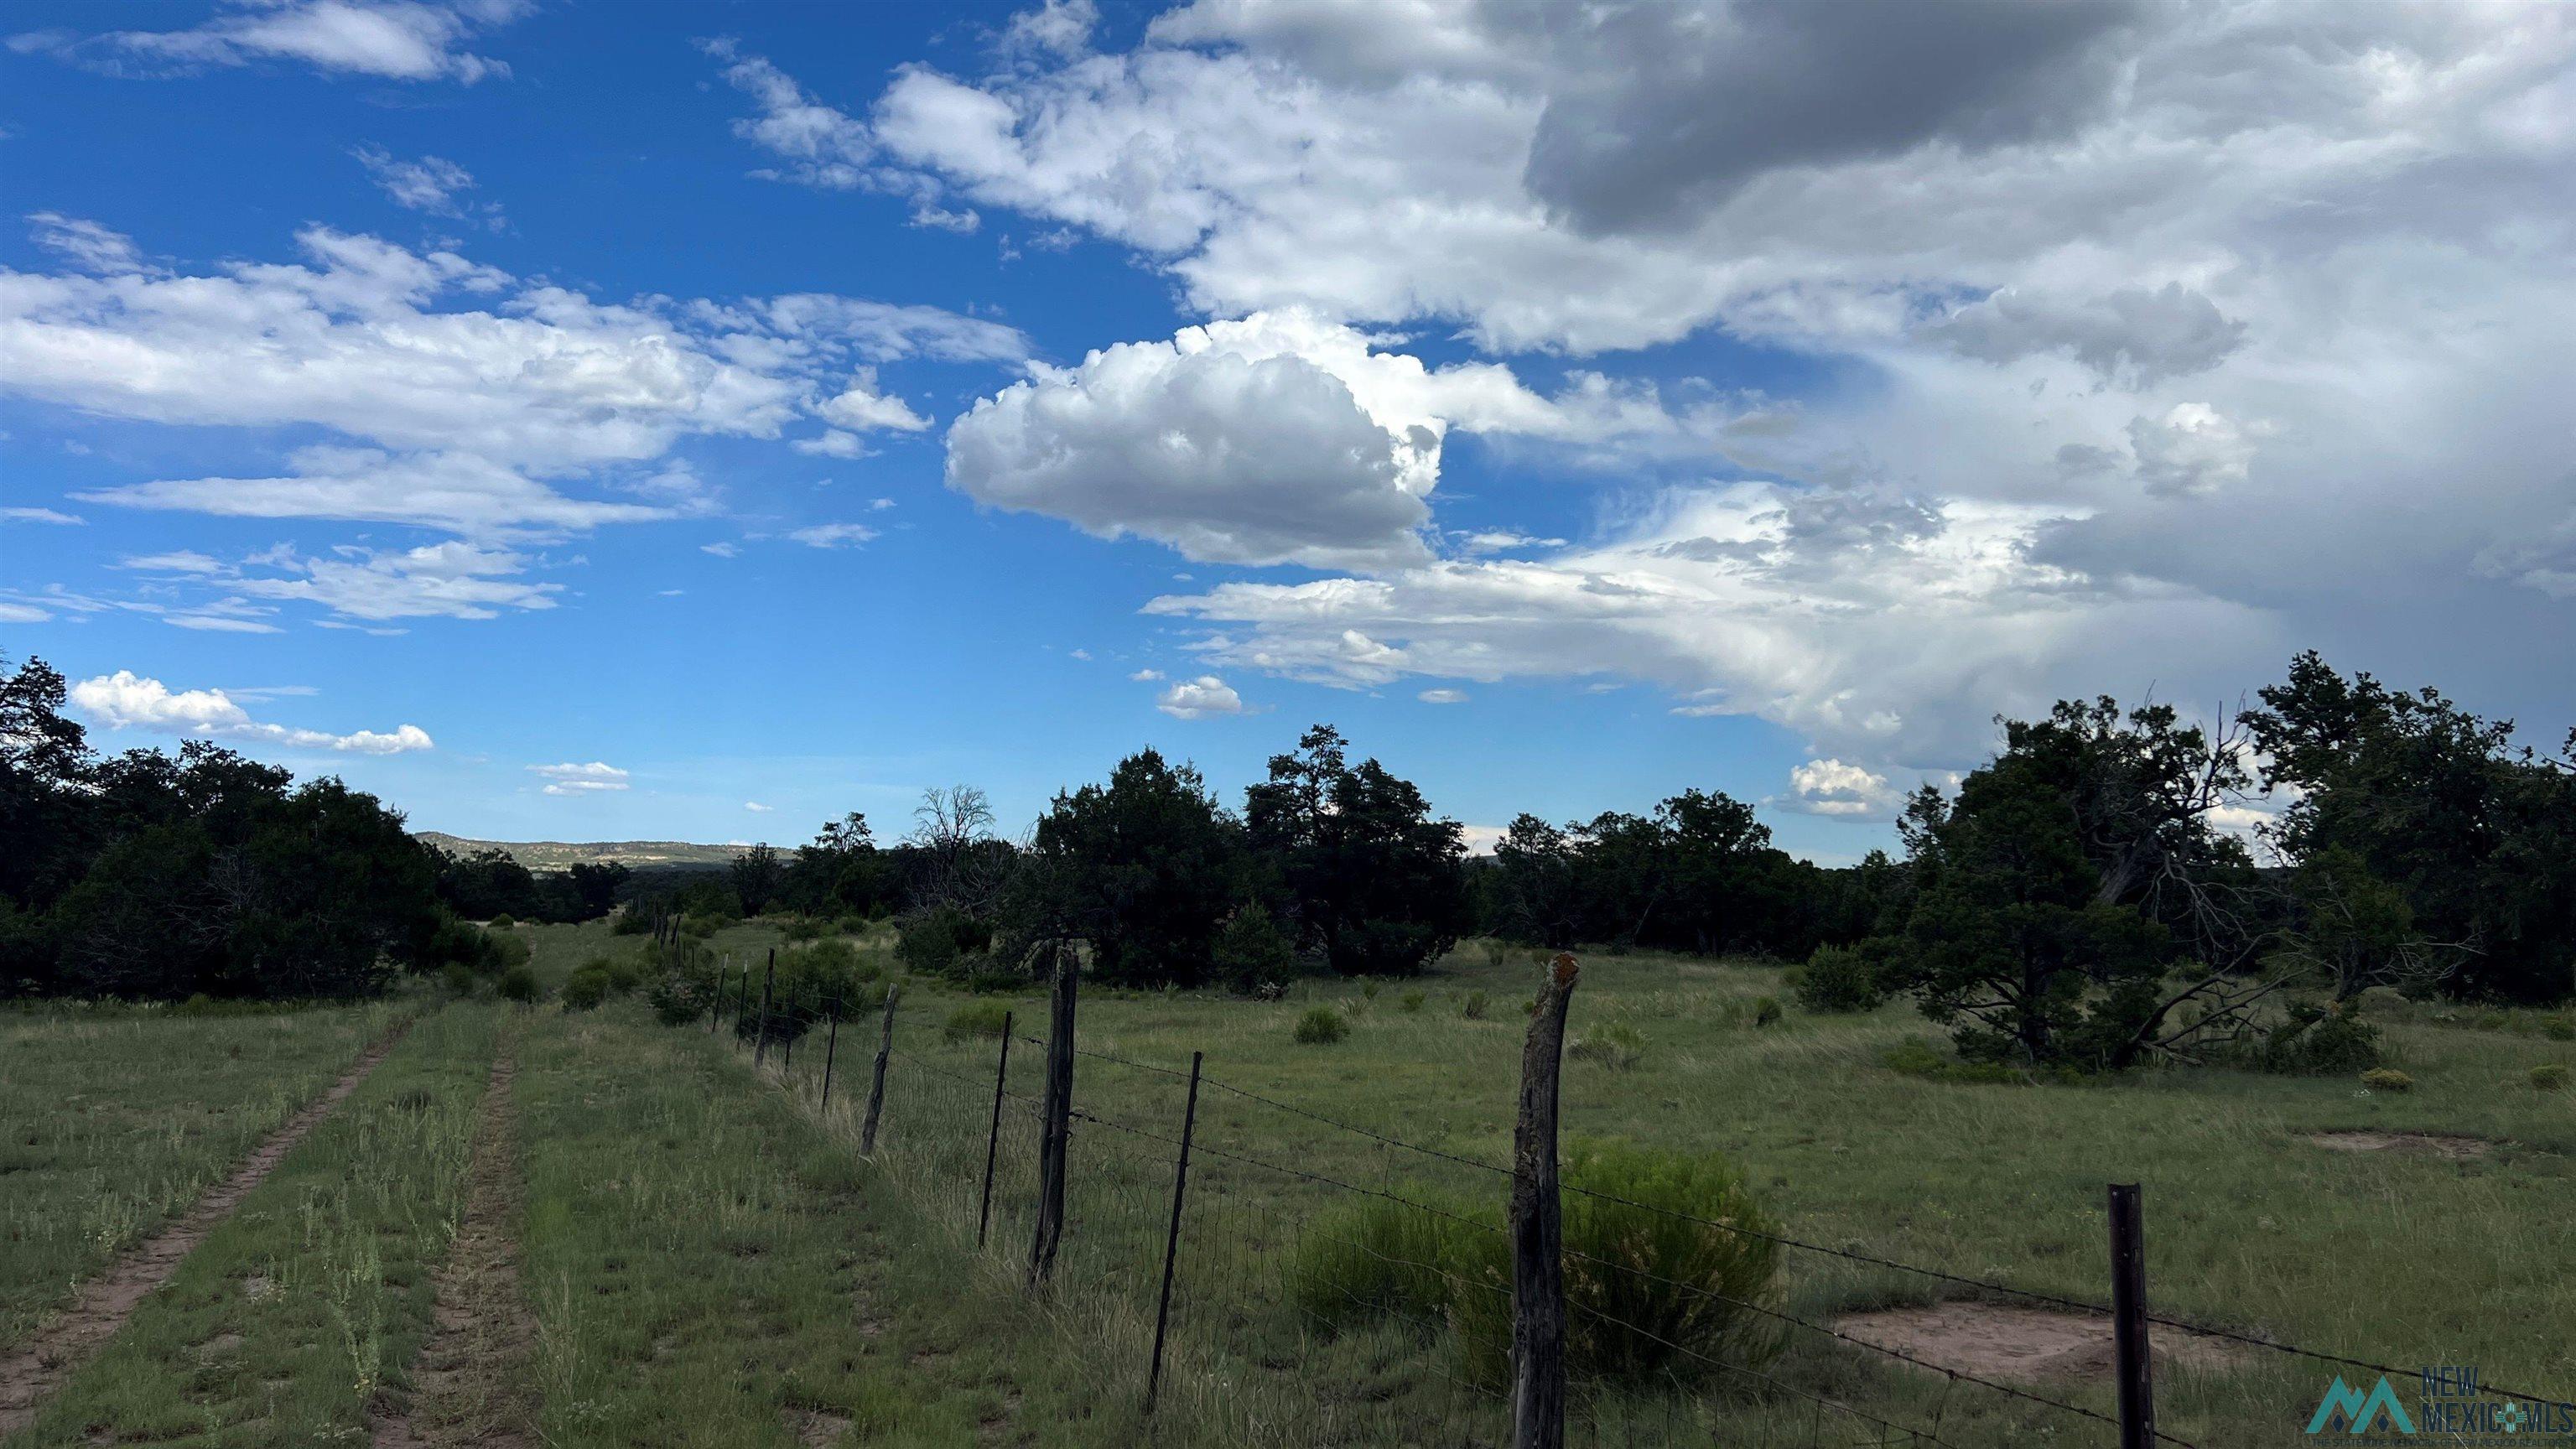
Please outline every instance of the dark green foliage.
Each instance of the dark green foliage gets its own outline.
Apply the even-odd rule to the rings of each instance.
[[[476,971],[462,962],[450,961],[440,969],[441,983],[452,994],[462,997],[473,996],[479,988],[481,978]]]
[[[2124,713],[2108,698],[2089,703],[2061,702],[2044,722],[2007,721],[2004,752],[1965,779],[1954,802],[1927,788],[1913,800],[1904,829],[1913,851],[1912,901],[1902,936],[1880,942],[1889,984],[1913,991],[1927,1018],[1952,1026],[1959,1051],[1974,1060],[2119,1069],[2133,1064],[2154,1045],[2223,1021],[2215,1016],[2181,1021],[2172,1012],[2195,992],[2171,992],[2167,980],[2181,970],[2203,984],[2243,964],[2256,945],[2240,916],[2194,909],[2217,896],[2251,889],[2255,873],[2241,845],[2211,829],[2206,813],[2245,781],[2235,753],[2158,705]]]
[[[495,916],[486,923],[486,929],[497,931],[506,931],[514,929],[517,923],[515,919],[505,912]]]
[[[763,842],[752,847],[733,861],[729,869],[730,881],[744,917],[758,917],[778,897],[786,879],[786,868],[775,850]]]
[[[348,997],[376,992],[396,965],[416,965],[439,928],[433,859],[378,801],[329,778],[293,786],[290,774],[201,741],[188,741],[175,757],[141,749],[101,761],[89,752],[80,727],[59,714],[66,693],[59,674],[33,660],[0,678],[0,819],[10,826],[0,860],[9,908],[0,918],[0,992],[177,999],[201,993],[220,998]]]
[[[846,922],[888,909],[901,895],[901,867],[877,847],[865,816],[854,811],[839,820],[825,823],[812,843],[798,848],[787,869],[782,889],[785,900],[803,912],[844,917],[841,929],[854,929]]]
[[[2361,1018],[2355,1001],[2337,1005],[2293,1007],[2286,1020],[2263,1035],[2260,1061],[2265,1070],[2279,1073],[2309,1075],[2343,1075],[2379,1065],[2378,1029]]]
[[[2565,1064],[2546,1064],[2532,1067],[2527,1074],[2527,1081],[2534,1089],[2544,1091],[2558,1091],[2567,1088],[2571,1078],[2571,1069]]]
[[[1853,947],[1819,947],[1804,965],[1789,972],[1790,985],[1800,1004],[1808,1011],[1829,1014],[1873,1011],[1884,1000],[1878,965],[1870,953]]]
[[[1199,985],[1216,953],[1218,931],[1232,900],[1242,850],[1240,828],[1217,804],[1193,766],[1172,766],[1150,749],[1119,762],[1106,786],[1090,785],[1059,795],[1037,824],[1031,850],[1014,878],[1008,910],[1022,931],[1035,938],[1079,938],[1091,946],[1087,974],[1108,985]]]
[[[497,990],[502,999],[522,1003],[532,1003],[541,997],[541,989],[533,969],[521,964],[505,971],[497,984]]]
[[[597,1007],[612,993],[606,973],[589,967],[585,967],[570,973],[557,995],[566,1011],[588,1010]]]
[[[1214,959],[1217,976],[1230,989],[1244,995],[1254,995],[1285,985],[1294,960],[1294,945],[1265,905],[1257,900],[1245,903],[1230,916],[1216,941]]]
[[[1757,1028],[1770,1026],[1777,1023],[1782,1017],[1782,1008],[1777,999],[1769,996],[1761,996],[1754,1000],[1752,1022]]]
[[[1301,737],[1298,752],[1272,758],[1267,781],[1247,790],[1246,826],[1254,847],[1284,890],[1297,937],[1344,975],[1413,974],[1451,947],[1469,923],[1460,825],[1433,818],[1419,788],[1387,772],[1374,760],[1348,766],[1343,736],[1320,724]]]
[[[2545,1019],[2541,1024],[2541,1033],[2547,1039],[2561,1042],[2576,1041],[2576,1019],[2562,1015]]]
[[[2044,1081],[2072,1085],[2089,1079],[2073,1066],[2063,1064],[2045,1068],[2028,1068],[2001,1061],[1961,1061],[1945,1055],[1932,1042],[1912,1037],[1882,1051],[1881,1063],[1900,1074],[1934,1081],[1963,1084],[2030,1086]]]
[[[2264,785],[2299,789],[2277,832],[2283,848],[2300,862],[2319,861],[2330,849],[2348,851],[2375,878],[2402,892],[2413,930],[2425,939],[2471,946],[2450,958],[2442,985],[2455,994],[2538,1002],[2564,999],[2576,990],[2576,771],[2512,743],[2513,723],[2473,716],[2430,688],[2410,693],[2389,689],[2365,672],[2346,679],[2312,652],[2293,659],[2286,683],[2259,691],[2263,706],[2243,718],[2267,758]]]
[[[1468,1254],[1460,1238],[1484,1231],[1474,1223],[1493,1214],[1464,1199],[1439,1195],[1417,1185],[1394,1194],[1407,1202],[1368,1198],[1317,1215],[1299,1235],[1286,1269],[1287,1291],[1303,1317],[1330,1332],[1342,1332],[1390,1316],[1419,1325],[1437,1323],[1445,1317],[1454,1289],[1446,1274]]]
[[[2371,1090],[2395,1093],[2407,1093],[2412,1091],[2415,1084],[2414,1079],[2405,1072],[2388,1068],[2373,1068],[2359,1073],[2359,1079],[2365,1087]]]
[[[922,974],[955,978],[962,975],[968,962],[990,948],[994,936],[990,924],[953,905],[941,904],[912,914],[899,922],[897,955],[908,970]]]
[[[1293,1032],[1294,1039],[1298,1044],[1315,1045],[1338,1043],[1348,1035],[1348,1023],[1342,1015],[1328,1007],[1315,1007],[1303,1014],[1296,1023]]]

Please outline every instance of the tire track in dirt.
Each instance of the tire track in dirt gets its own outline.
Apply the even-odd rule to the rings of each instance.
[[[536,1339],[536,1322],[521,1289],[515,1236],[521,1193],[510,1099],[516,1064],[506,1046],[495,1064],[480,1111],[462,1219],[446,1262],[437,1271],[432,1327],[413,1366],[408,1396],[380,1400],[372,1417],[372,1449],[535,1449],[534,1400],[526,1372]]]
[[[137,1304],[170,1277],[198,1244],[233,1213],[238,1206],[315,1127],[332,1115],[397,1045],[411,1026],[408,1021],[368,1048],[328,1090],[296,1112],[172,1225],[118,1258],[105,1272],[82,1287],[73,1306],[0,1359],[0,1438],[14,1434],[34,1418],[38,1406],[119,1329]]]

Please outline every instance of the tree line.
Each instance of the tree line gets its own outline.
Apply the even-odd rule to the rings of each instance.
[[[1562,825],[1520,815],[1487,858],[1467,855],[1461,827],[1327,724],[1310,729],[1229,809],[1192,766],[1147,749],[1119,762],[1104,781],[1060,792],[1023,839],[1003,840],[983,793],[965,786],[929,791],[903,839],[881,845],[863,814],[846,815],[791,852],[756,845],[720,871],[637,873],[591,865],[540,878],[498,851],[449,858],[410,841],[397,814],[333,779],[306,782],[203,742],[100,759],[62,712],[62,678],[37,660],[0,681],[0,808],[15,848],[0,860],[0,977],[14,990],[130,995],[329,995],[375,990],[393,973],[473,957],[457,919],[588,920],[628,903],[621,926],[672,914],[891,918],[908,967],[982,985],[1035,979],[1074,952],[1107,984],[1274,991],[1298,970],[1373,977],[1421,972],[1469,934],[1534,945],[1763,955],[1801,964],[1801,994],[1829,1008],[1909,996],[1974,1058],[2116,1068],[2283,1031],[2285,994],[2326,1004],[2285,1018],[2300,1031],[2374,988],[2536,1004],[2576,995],[2576,770],[2431,690],[2399,691],[2306,654],[2234,719],[2194,726],[2167,705],[2067,700],[2037,721],[2002,720],[1999,749],[1950,791],[1921,788],[1898,821],[1902,850],[1832,869],[1789,857],[1744,801],[1691,788],[1639,814],[1614,811]]]

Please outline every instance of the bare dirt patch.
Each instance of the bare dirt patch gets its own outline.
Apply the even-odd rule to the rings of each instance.
[[[15,1433],[33,1418],[37,1407],[114,1334],[144,1297],[168,1280],[188,1254],[236,1208],[316,1126],[329,1117],[391,1051],[409,1027],[407,1022],[367,1049],[328,1090],[294,1114],[193,1205],[177,1222],[129,1251],[80,1290],[74,1305],[0,1360],[0,1438]]]
[[[1923,1365],[2014,1383],[2110,1377],[2115,1360],[2112,1323],[2105,1316],[1978,1302],[1952,1302],[1925,1307],[1890,1309],[1843,1316],[1834,1326],[1858,1342],[1904,1354]],[[2249,1351],[2238,1345],[2160,1327],[2149,1336],[2156,1365],[2221,1371],[2243,1362]]]
[[[2366,1152],[2389,1151],[2438,1156],[2452,1160],[2472,1160],[2489,1156],[2499,1145],[2489,1140],[2471,1136],[2431,1133],[2352,1130],[2312,1133],[2308,1140],[2316,1146],[2342,1152]]]
[[[463,1217],[447,1260],[438,1270],[431,1331],[412,1368],[410,1393],[400,1402],[379,1403],[371,1435],[375,1449],[447,1449],[451,1446],[486,1446],[490,1449],[534,1449],[535,1401],[527,1370],[536,1337],[536,1322],[521,1290],[514,1230],[519,1211],[519,1184],[509,1096],[516,1064],[505,1052],[495,1064],[480,1111]]]
[[[854,1422],[848,1417],[820,1410],[793,1408],[786,1411],[792,1428],[804,1449],[832,1449],[840,1443]]]

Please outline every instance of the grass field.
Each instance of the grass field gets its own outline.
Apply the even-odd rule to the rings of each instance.
[[[503,1013],[491,1007],[456,1005],[423,1019],[335,1114],[323,1123],[184,1262],[165,1288],[145,1299],[103,1353],[79,1371],[16,1442],[39,1446],[139,1442],[200,1447],[323,1443],[363,1435],[378,1391],[400,1384],[429,1321],[430,1275],[453,1232],[474,1120],[497,1043]]]
[[[1498,1207],[1504,1180],[1475,1166],[1377,1141],[1346,1126],[1482,1164],[1504,1162],[1531,962],[1463,949],[1419,982],[1301,982],[1275,1004],[1196,994],[1086,990],[1080,1023],[1081,1063],[1071,1179],[1065,1253],[1054,1292],[1032,1303],[1017,1282],[1030,1235],[1039,1048],[1014,1042],[988,1247],[975,1247],[997,1039],[949,1022],[977,999],[937,982],[905,981],[877,1161],[856,1152],[874,1018],[843,1026],[823,1108],[824,1032],[757,1072],[732,1034],[659,1026],[638,1001],[578,1014],[455,1005],[423,1025],[337,1118],[152,1302],[43,1423],[46,1444],[99,1424],[188,1442],[262,1442],[241,1423],[339,1433],[378,1387],[399,1387],[462,1176],[461,1144],[499,1033],[513,1041],[524,1286],[537,1327],[523,1364],[547,1444],[1134,1444],[1149,1428],[1139,1415],[1184,1083],[1191,1052],[1207,1054],[1157,1443],[1491,1444],[1502,1421],[1445,1327],[1392,1321],[1333,1337],[1287,1300],[1284,1264],[1365,1192]],[[2145,1184],[2150,1294],[2157,1312],[2395,1365],[2475,1364],[2488,1381],[2567,1396],[2576,1382],[2576,1094],[2533,1088],[2528,1069],[2576,1056],[2520,1019],[2410,1010],[2387,1024],[2387,1050],[2414,1090],[2196,1068],[2089,1086],[1961,1084],[1901,1074],[1882,1059],[1892,1045],[1938,1035],[1907,1008],[1757,1023],[1782,974],[1757,964],[1592,955],[1575,994],[1573,1036],[1623,1023],[1643,1047],[1624,1068],[1579,1055],[1566,1066],[1565,1133],[1727,1155],[1791,1238],[2087,1301],[2108,1296],[2103,1185]],[[1805,1396],[1972,1444],[2108,1443],[2109,1429],[1792,1330],[1767,1384],[1720,1379],[1587,1398],[1578,1443],[1858,1443],[1860,1427]],[[2296,1438],[2331,1368],[2256,1349],[2159,1370],[2161,1427],[2192,1444],[2276,1444]],[[1784,1252],[1779,1308],[1803,1320],[1991,1294],[1837,1256]],[[596,926],[533,928],[535,958],[550,981],[593,954],[643,949]],[[261,1316],[232,1285],[254,1276],[293,1286],[304,1313]],[[1300,1045],[1293,1024],[1321,1004],[1350,1021],[1340,1042]],[[713,948],[755,962],[780,935],[759,924],[720,933]],[[374,1243],[381,1293],[335,1308],[359,1277],[357,1243]],[[2107,1410],[2099,1377],[2046,1383],[2048,1396]],[[2413,1132],[2479,1140],[2456,1155],[2406,1149]],[[2356,1131],[2396,1148],[2334,1151],[2316,1137]],[[996,999],[1041,1036],[1043,999]],[[372,1351],[337,1324],[375,1323]],[[277,1402],[249,1417],[260,1382]]]
[[[0,1345],[15,1340],[68,1299],[71,1288],[189,1204],[239,1158],[342,1073],[367,1044],[387,1031],[399,1007],[379,1005],[185,1017],[168,1009],[115,1008],[0,1015],[0,1121],[9,1125],[0,1146]]]

